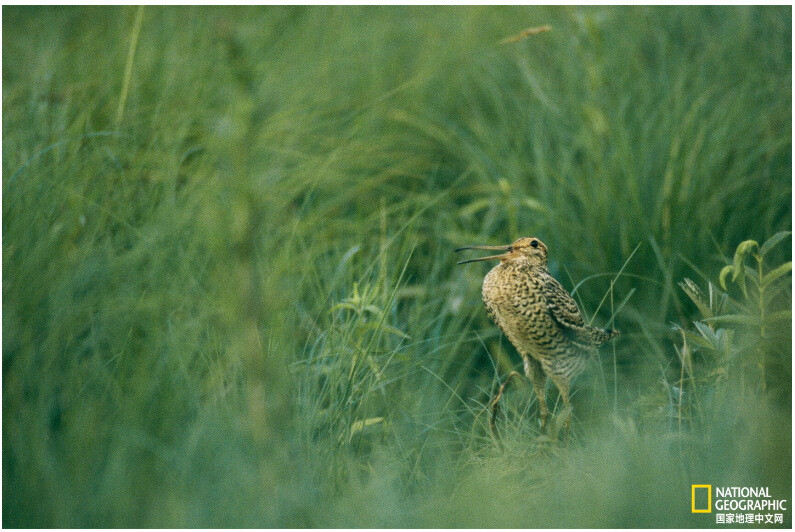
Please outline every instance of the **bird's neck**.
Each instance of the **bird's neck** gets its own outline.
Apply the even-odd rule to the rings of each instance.
[[[549,272],[546,264],[533,264],[526,261],[504,261],[498,266],[506,270],[515,270],[531,274],[540,274],[544,273],[549,274]]]

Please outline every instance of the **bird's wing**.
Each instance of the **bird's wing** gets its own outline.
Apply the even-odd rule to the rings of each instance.
[[[587,327],[583,320],[581,313],[575,301],[557,280],[547,274],[543,279],[542,288],[546,301],[546,305],[550,314],[556,322],[564,328],[564,332],[579,337],[584,336]]]

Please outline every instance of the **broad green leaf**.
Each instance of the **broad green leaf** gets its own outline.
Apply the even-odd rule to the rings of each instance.
[[[763,286],[769,286],[773,282],[784,275],[788,273],[792,270],[792,262],[786,262],[773,270],[764,275],[762,283]]]
[[[764,243],[761,248],[760,252],[763,256],[784,239],[792,233],[789,231],[782,231],[775,234],[766,241]]]
[[[713,348],[717,346],[717,337],[713,329],[706,324],[698,321],[693,323],[701,334],[710,344]]]
[[[786,319],[791,321],[792,316],[792,312],[789,310],[785,310],[772,313],[766,317],[766,321],[772,322]]]
[[[715,350],[715,345],[713,345],[707,340],[701,336],[694,333],[690,331],[684,331],[684,333],[687,340],[691,345],[711,350]]]
[[[791,279],[787,278],[781,278],[777,280],[779,281],[773,283],[765,288],[765,297],[766,301],[771,301],[780,293],[787,288],[791,287]]]

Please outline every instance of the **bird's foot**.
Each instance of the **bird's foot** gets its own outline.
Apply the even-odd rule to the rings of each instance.
[[[490,401],[488,406],[490,411],[489,425],[493,436],[496,438],[498,437],[496,426],[496,418],[499,411],[499,402],[508,385],[514,377],[521,377],[520,373],[516,371],[512,371],[501,384],[497,392]]]
[[[573,412],[570,405],[565,405],[563,409],[554,416],[548,432],[549,436],[552,441],[558,441],[562,431],[564,445],[568,445],[571,424],[571,420]]]

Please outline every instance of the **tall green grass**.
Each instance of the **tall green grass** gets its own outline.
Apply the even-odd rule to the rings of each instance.
[[[769,486],[775,498],[791,498],[791,314],[791,274],[773,298],[721,271],[744,240],[760,242],[791,227],[791,9],[779,8],[144,8],[137,36],[135,8],[5,8],[3,18],[3,526],[91,527],[140,526],[525,526],[711,526],[714,516],[690,513],[690,484]],[[625,333],[575,382],[573,439],[566,448],[541,435],[530,385],[515,385],[503,399],[499,443],[490,436],[484,408],[494,387],[520,361],[486,316],[478,293],[485,266],[456,267],[452,249],[467,244],[505,243],[526,234],[541,237],[551,249],[551,271],[575,296],[597,326],[612,322]],[[792,259],[786,238],[765,253],[762,276]],[[547,24],[552,30],[506,46],[497,43],[520,29]],[[777,319],[762,328],[754,318],[760,308]]]

